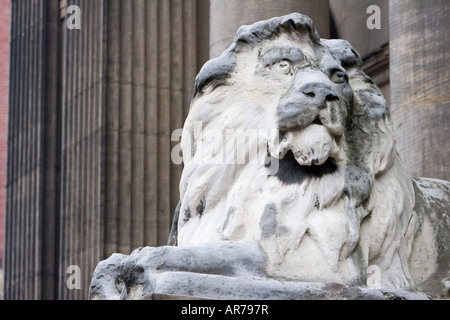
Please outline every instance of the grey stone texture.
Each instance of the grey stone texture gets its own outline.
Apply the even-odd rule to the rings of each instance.
[[[254,244],[238,243],[224,241],[187,248],[173,247],[146,247],[137,249],[129,255],[115,254],[100,263],[93,275],[88,299],[97,300],[106,300],[187,299],[228,299],[251,300],[384,300],[425,300],[429,299],[424,293],[398,290],[369,289],[365,287],[343,285],[336,283],[314,283],[283,281],[267,278],[261,268],[264,264],[264,256]]]
[[[450,183],[442,180],[422,178],[414,178],[413,183],[415,191],[415,197],[416,201],[414,210],[420,214],[428,217],[431,222],[431,232],[436,236],[437,242],[437,262],[438,266],[433,274],[423,283],[418,285],[418,289],[424,292],[429,292],[435,296],[450,297],[450,291],[449,283],[450,279],[450,252],[449,248],[450,244]],[[429,248],[418,247],[415,249],[425,251]],[[423,270],[419,269],[414,271],[420,274]],[[420,232],[427,232],[425,229]]]
[[[449,45],[450,39],[450,2],[445,0],[420,1],[412,0],[403,1],[402,0],[389,1],[390,23],[390,58],[392,67],[390,71],[391,95],[391,109],[395,133],[398,138],[398,150],[408,171],[414,176],[450,180],[449,159],[450,152],[449,126],[450,118],[450,100],[448,96],[448,89],[450,85],[450,72],[448,67],[450,63]]]

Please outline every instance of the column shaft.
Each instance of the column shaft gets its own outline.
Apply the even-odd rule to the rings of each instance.
[[[391,111],[400,155],[408,171],[415,176],[422,176],[450,180],[450,175],[448,160],[450,145],[450,128],[448,124],[450,120],[450,98],[449,94],[450,82],[450,23],[450,2],[445,0],[396,0],[390,2],[390,46],[391,68],[390,72],[391,86]]]

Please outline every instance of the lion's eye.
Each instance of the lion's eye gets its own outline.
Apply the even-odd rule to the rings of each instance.
[[[332,73],[331,77],[331,81],[335,83],[343,83],[347,81],[347,76],[345,72],[338,70],[333,73]]]
[[[286,60],[281,60],[277,62],[276,62],[273,67],[277,69],[276,70],[285,75],[293,74],[292,73],[292,67],[290,61]]]

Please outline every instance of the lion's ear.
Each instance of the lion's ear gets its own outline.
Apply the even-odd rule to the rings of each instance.
[[[341,66],[348,71],[354,68],[360,68],[362,65],[362,59],[358,52],[351,46],[349,42],[345,40],[337,39],[328,40],[322,39],[322,45],[328,48],[331,53],[336,60],[340,62]]]

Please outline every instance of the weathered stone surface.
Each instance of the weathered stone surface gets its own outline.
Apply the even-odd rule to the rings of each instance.
[[[115,256],[99,264],[94,274],[90,294],[91,299],[138,299],[151,293],[214,298],[245,299],[366,299],[448,297],[449,225],[450,182],[411,178],[405,171],[396,150],[388,106],[379,89],[361,70],[361,57],[345,40],[321,40],[310,19],[300,14],[292,14],[241,27],[233,43],[221,56],[208,62],[197,76],[191,108],[184,127],[182,143],[184,168],[180,183],[180,199],[169,243],[178,247],[143,248],[135,250],[129,257]]]
[[[411,263],[411,271],[418,284],[417,288],[434,296],[450,297],[450,251],[449,247],[450,243],[450,211],[449,207],[450,201],[450,183],[442,180],[422,178],[414,178],[413,183],[415,190],[416,199],[414,210],[428,219],[429,224],[425,224],[420,227],[419,234],[431,238],[435,237],[436,241],[436,247],[432,248],[424,246],[416,246],[412,248],[414,254]],[[436,266],[431,274],[428,278],[424,277],[424,271],[422,267],[421,259],[431,258],[435,260]],[[433,248],[437,251],[430,252]]]
[[[136,249],[130,256],[116,254],[99,264],[94,274],[89,295],[90,299],[178,299],[196,299],[200,298],[213,299],[311,299],[315,300],[330,299],[368,299],[372,300],[397,299],[429,299],[425,294],[400,290],[389,290],[369,289],[364,287],[350,286],[334,283],[312,283],[283,281],[267,278],[262,269],[264,265],[264,256],[262,252],[255,244],[222,241],[187,248],[175,247],[148,247]]]

